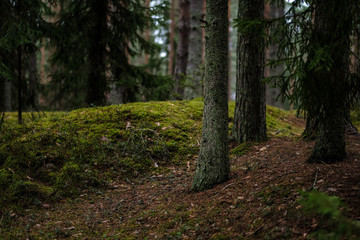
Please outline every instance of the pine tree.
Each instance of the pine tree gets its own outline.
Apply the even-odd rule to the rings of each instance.
[[[92,0],[76,1],[62,0],[62,6],[60,14],[60,19],[57,23],[56,34],[52,41],[57,50],[53,57],[53,64],[57,66],[57,70],[53,75],[54,82],[57,86],[62,85],[62,90],[59,94],[67,93],[70,97],[79,99],[73,102],[76,106],[82,101],[89,105],[102,105],[106,104],[107,93],[109,89],[108,82],[114,82],[121,96],[122,103],[152,98],[157,87],[162,87],[170,83],[168,79],[155,76],[146,72],[143,67],[133,65],[130,60],[144,52],[151,54],[156,50],[156,46],[146,41],[142,33],[155,22],[152,16],[156,16],[156,11],[165,11],[164,3],[150,9],[145,7],[139,0],[106,0],[102,1]],[[163,91],[166,96],[167,91]]]
[[[207,189],[219,183],[226,181],[229,177],[228,136],[228,96],[227,92],[228,76],[228,11],[227,0],[208,0],[206,8],[207,12],[207,22],[205,30],[206,34],[205,53],[205,83],[204,81],[205,93],[203,124],[201,145],[192,187],[192,191],[199,191]]]
[[[266,116],[265,93],[265,84],[261,81],[264,77],[264,42],[262,21],[264,14],[264,0],[240,0],[238,14],[238,48],[237,52],[238,56],[237,62],[236,95],[233,136],[237,142],[256,141],[263,141],[267,139],[266,132]]]

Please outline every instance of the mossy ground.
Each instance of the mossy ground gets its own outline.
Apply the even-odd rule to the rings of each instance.
[[[167,171],[168,166],[184,165],[196,159],[201,139],[201,133],[203,104],[199,101],[174,101],[170,102],[159,102],[137,103],[96,108],[80,109],[69,112],[53,112],[25,114],[24,124],[20,125],[16,123],[16,113],[7,113],[2,127],[0,141],[1,146],[0,151],[0,182],[3,193],[0,198],[0,202],[8,202],[32,204],[39,202],[44,198],[75,195],[80,193],[82,189],[95,188],[101,187],[118,178],[131,178],[154,171],[160,172]],[[288,120],[289,113],[273,107],[268,107],[268,130],[271,135],[276,134],[286,136],[292,134],[299,134],[302,130],[293,128]],[[229,107],[231,120],[235,103],[231,102]],[[232,127],[230,121],[229,132]]]
[[[47,112],[43,114],[25,114],[25,124],[17,125],[15,113],[7,114],[1,130],[0,144],[0,185],[1,189],[0,202],[0,238],[5,239],[82,239],[86,236],[90,239],[150,239],[155,236],[168,239],[180,239],[186,236],[201,236],[203,230],[206,237],[213,239],[232,239],[235,230],[251,233],[259,229],[265,223],[254,220],[279,206],[274,203],[279,193],[282,199],[294,196],[297,186],[285,182],[254,190],[244,189],[243,182],[250,186],[257,185],[254,173],[261,174],[273,164],[269,161],[273,158],[279,159],[289,155],[291,159],[307,154],[309,143],[305,143],[304,150],[294,143],[294,139],[301,135],[303,125],[294,115],[273,107],[267,107],[267,118],[268,134],[272,140],[264,144],[255,143],[235,146],[231,152],[233,181],[239,177],[241,181],[226,183],[211,191],[192,195],[188,193],[195,161],[199,150],[201,135],[202,101],[173,101],[171,102],[159,102],[137,103],[97,108],[80,109],[69,112]],[[259,199],[254,205],[270,205],[260,213],[243,211],[251,205],[244,198]],[[248,225],[238,224],[243,230],[232,229],[235,222],[234,213],[249,220],[256,216]],[[291,143],[274,149],[273,141],[280,138]],[[231,131],[234,102],[229,103],[229,132]],[[269,230],[268,234],[276,236],[283,230]],[[281,179],[288,176],[280,171],[275,171]],[[219,223],[219,217],[226,219],[223,223]],[[311,183],[312,178],[309,173],[307,177]],[[233,215],[227,217],[231,210]],[[56,205],[55,201],[62,201]],[[153,224],[160,221],[160,225]]]

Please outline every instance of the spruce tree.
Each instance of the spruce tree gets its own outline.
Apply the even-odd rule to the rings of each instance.
[[[27,85],[34,82],[29,81],[29,77],[33,75],[28,61],[31,55],[37,52],[36,42],[44,36],[48,29],[48,25],[43,18],[48,12],[48,6],[53,1],[46,1],[36,0],[30,1],[12,0],[14,1],[5,0],[0,2],[1,11],[0,16],[1,23],[0,28],[1,35],[0,44],[0,80],[7,84],[11,81],[16,82],[17,94],[18,121],[22,123],[22,110],[25,105],[34,105],[34,101],[30,100],[34,94],[32,90],[30,95],[28,89],[36,89]],[[30,72],[30,74],[25,74],[25,72]]]
[[[351,13],[351,6],[350,1],[343,1],[348,3],[343,3],[339,4],[337,0],[316,0],[314,6],[314,26],[313,31],[310,37],[309,58],[306,65],[307,69],[305,77],[303,80],[304,87],[308,90],[303,94],[307,95],[307,99],[303,99],[308,107],[308,113],[311,118],[315,117],[319,119],[319,130],[314,148],[309,161],[312,162],[334,162],[342,160],[346,157],[344,136],[345,128],[345,118],[347,106],[346,97],[348,93],[350,36],[352,29],[352,16],[345,13]]]
[[[228,96],[227,92],[228,76],[228,11],[227,0],[208,0],[206,8],[207,14],[205,31],[206,35],[205,50],[205,79],[204,83],[205,93],[203,122],[202,137],[200,151],[196,164],[196,170],[193,181],[192,188],[193,191],[201,191],[212,187],[217,184],[228,180],[229,176],[228,133]]]
[[[264,14],[264,0],[240,0],[238,14],[238,37],[236,87],[236,95],[233,136],[237,142],[256,141],[263,141],[267,139],[266,132],[266,116],[265,93],[265,85],[262,81],[264,77],[264,37],[262,21]]]
[[[153,53],[158,49],[154,44],[147,42],[142,33],[150,26],[161,20],[155,18],[157,11],[165,11],[164,3],[150,9],[143,6],[142,2],[137,0],[106,0],[102,1],[94,0],[75,1],[61,0],[61,8],[54,37],[51,39],[56,51],[52,58],[53,65],[57,70],[52,74],[54,85],[61,89],[56,97],[63,97],[59,94],[65,94],[74,100],[73,105],[78,106],[82,101],[89,105],[106,105],[106,95],[109,90],[109,82],[114,82],[121,96],[122,103],[152,98],[155,88],[169,84],[168,79],[155,76],[146,72],[144,68],[131,63],[131,59],[144,52]]]
[[[310,162],[334,162],[343,160],[346,155],[344,138],[345,118],[352,100],[349,96],[352,91],[350,86],[355,86],[357,80],[349,75],[350,41],[350,34],[358,30],[359,12],[359,2],[350,0],[340,2],[335,0],[328,1],[322,0],[317,0],[306,2],[298,0],[291,3],[290,7],[284,18],[280,20],[283,27],[277,29],[283,37],[277,39],[280,45],[287,71],[275,83],[281,86],[283,94],[287,95],[305,114],[307,118],[307,131],[315,126],[318,130],[316,137],[316,142],[312,153],[309,159]]]

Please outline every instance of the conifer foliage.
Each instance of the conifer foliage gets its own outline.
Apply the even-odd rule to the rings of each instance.
[[[0,14],[0,30],[1,34],[0,45],[0,80],[1,86],[5,86],[6,81],[8,85],[11,80],[17,89],[17,98],[18,120],[22,123],[22,110],[25,105],[30,105],[36,109],[33,90],[37,86],[29,86],[29,82],[36,85],[37,79],[29,79],[35,76],[29,63],[31,58],[37,50],[36,42],[44,35],[48,28],[48,24],[44,21],[44,17],[49,13],[48,5],[53,1],[45,1],[37,0],[31,1],[11,0],[4,0],[0,2],[1,13]],[[6,94],[3,92],[2,97]]]
[[[56,25],[54,41],[56,52],[53,58],[53,64],[59,69],[53,75],[56,85],[64,85],[61,93],[66,90],[71,94],[77,95],[82,94],[87,105],[104,105],[106,101],[106,95],[109,89],[109,82],[114,82],[121,97],[120,102],[126,102],[140,100],[141,98],[152,99],[149,89],[169,84],[166,78],[157,77],[147,73],[142,67],[138,67],[130,63],[131,58],[135,57],[144,52],[156,52],[156,46],[146,41],[141,33],[155,22],[151,16],[156,15],[156,11],[163,10],[163,4],[152,8],[146,8],[139,0],[127,0],[115,1],[111,0],[99,1],[95,0],[75,1],[62,0],[59,20]],[[163,95],[167,94],[166,89]],[[82,91],[85,87],[86,92]]]
[[[318,126],[318,132],[316,136],[316,143],[309,162],[334,162],[343,160],[346,155],[344,138],[345,120],[349,107],[354,99],[349,97],[355,90],[349,86],[357,86],[356,82],[358,78],[351,77],[349,73],[350,43],[350,37],[354,32],[358,32],[359,16],[359,1],[348,0],[339,2],[335,0],[327,1],[322,0],[306,1],[297,0],[292,2],[284,18],[280,20],[284,24],[274,32],[281,33],[282,38],[270,36],[271,41],[280,43],[280,48],[286,68],[282,75],[276,80],[276,85],[281,86],[283,94],[299,106],[299,110],[304,112],[307,118],[307,129],[314,125]],[[273,62],[275,66],[279,62]]]

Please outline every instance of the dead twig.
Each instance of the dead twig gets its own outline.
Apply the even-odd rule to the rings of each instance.
[[[318,180],[318,175],[320,171],[321,170],[317,167],[314,181],[312,185],[308,190],[309,191],[315,189],[316,184]]]
[[[225,186],[222,190],[222,191],[226,189],[228,187],[236,183],[234,182],[232,183],[231,183]]]
[[[246,238],[252,236],[252,235],[256,235],[260,230],[264,228],[264,226],[262,226],[260,227],[253,232],[250,232],[245,235]]]

